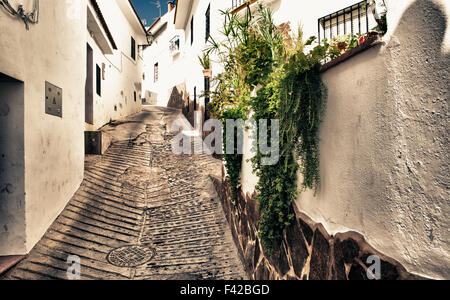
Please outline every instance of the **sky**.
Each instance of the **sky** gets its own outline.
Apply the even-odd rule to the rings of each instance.
[[[158,0],[132,0],[133,3],[137,10],[139,15],[142,19],[146,20],[146,26],[150,26],[159,16],[160,18],[160,10],[157,6],[157,4]],[[168,8],[167,4],[168,0],[159,0],[159,1],[161,8],[161,16],[168,12]]]

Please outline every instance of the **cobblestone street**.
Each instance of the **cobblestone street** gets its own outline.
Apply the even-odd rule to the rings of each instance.
[[[145,108],[142,113],[128,118],[122,122],[110,125],[107,129],[116,139],[104,156],[88,156],[86,160],[85,178],[81,186],[62,213],[27,258],[5,275],[4,279],[67,279],[68,256],[79,256],[81,264],[81,279],[242,279],[246,277],[219,200],[209,175],[215,173],[221,174],[221,162],[205,155],[174,155],[171,150],[171,140],[173,136],[168,129],[173,121],[179,116],[178,112],[159,108]]]

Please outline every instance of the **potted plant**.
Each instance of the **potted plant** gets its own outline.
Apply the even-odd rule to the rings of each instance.
[[[202,56],[199,56],[199,60],[201,65],[203,68],[203,73],[205,77],[212,77],[211,63],[209,55],[205,52],[204,52]]]
[[[337,47],[337,48],[340,52],[342,54],[346,52],[349,45],[350,37],[350,35],[341,35],[339,36],[333,37],[333,39],[331,41],[331,45]]]

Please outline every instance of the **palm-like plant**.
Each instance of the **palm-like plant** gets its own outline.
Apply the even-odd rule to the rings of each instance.
[[[203,52],[202,56],[198,56],[199,60],[200,63],[204,70],[208,70],[211,69],[211,62],[209,54],[205,51],[206,52]]]

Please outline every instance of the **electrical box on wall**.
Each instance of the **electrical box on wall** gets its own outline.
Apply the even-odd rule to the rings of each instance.
[[[53,115],[53,116],[62,117],[62,89],[48,82],[45,82],[45,110],[46,114]]]

